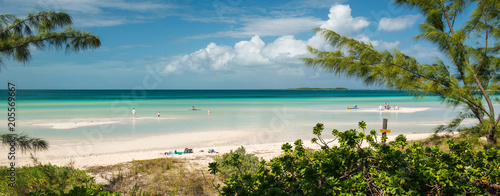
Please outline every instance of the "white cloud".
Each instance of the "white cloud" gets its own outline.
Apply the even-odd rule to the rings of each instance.
[[[368,26],[371,23],[366,19],[362,17],[357,17],[353,18],[351,15],[351,9],[349,5],[335,5],[330,8],[329,18],[325,23],[321,25],[321,28],[325,28],[336,32],[342,35],[349,35],[362,29]]]
[[[248,22],[241,30],[244,32],[249,33],[253,35],[257,34],[262,36],[273,35],[289,35],[303,32],[310,31],[314,28],[319,26],[323,21],[317,18],[309,17],[305,17],[301,18],[290,18],[268,19],[258,19]]]
[[[290,74],[296,75],[304,72],[299,69],[290,70],[287,66],[291,64],[300,64],[299,58],[308,55],[306,47],[306,42],[301,40],[297,40],[291,35],[280,37],[273,42],[267,45],[257,36],[252,37],[250,41],[241,41],[235,44],[234,47],[216,45],[215,43],[211,43],[205,48],[197,51],[188,55],[183,55],[172,61],[167,65],[163,71],[164,73],[199,72],[212,71],[235,70],[246,69],[244,70],[261,69],[269,69],[271,68],[281,75],[285,75],[287,70],[291,71]]]
[[[268,46],[263,49],[264,56],[276,62],[277,61],[286,62],[291,60],[295,62],[297,58],[303,57],[304,55],[308,53],[305,41],[295,39],[293,36],[282,36],[274,41],[273,43],[268,44]]]
[[[410,26],[411,26],[416,23],[416,22],[419,18],[419,16],[417,15],[408,15],[404,16],[400,16],[396,18],[387,18],[385,17],[381,19],[379,23],[378,30],[387,31],[397,31],[405,29]]]
[[[324,22],[320,19],[311,17],[301,17],[297,18],[276,18],[272,19],[266,18],[249,19],[244,23],[242,27],[236,30],[226,31],[209,34],[194,36],[188,38],[195,39],[199,39],[215,37],[226,37],[243,38],[250,37],[254,35],[265,36],[275,36],[292,35],[304,32],[310,31],[314,28],[320,26]]]
[[[340,34],[346,35],[367,43],[371,43],[376,49],[391,51],[399,45],[399,41],[388,42],[381,40],[372,40],[369,36],[358,33],[370,24],[368,20],[362,17],[352,17],[350,5],[333,5],[330,10],[329,19],[326,21],[319,21],[314,18],[304,18],[270,19],[249,20],[247,24],[237,32],[220,32],[220,36],[224,35],[233,37],[248,36],[251,32],[256,34],[249,40],[237,42],[234,46],[226,46],[210,43],[207,47],[187,55],[180,56],[172,61],[169,61],[163,72],[168,73],[197,72],[211,72],[215,73],[238,72],[237,74],[250,73],[259,73],[264,70],[267,73],[273,73],[278,76],[304,76],[307,72],[299,58],[306,57],[310,55],[307,49],[307,44],[320,50],[333,50],[333,48],[317,34],[306,40],[299,40],[291,35],[283,35],[271,42],[266,44],[259,36],[278,35],[300,31],[305,28],[293,26],[302,26],[297,24],[309,25],[307,29],[317,26],[335,31]]]
[[[323,28],[334,31],[342,35],[353,36],[357,32],[366,27],[371,23],[368,20],[362,17],[352,17],[351,13],[351,9],[349,5],[335,5],[330,8],[329,19],[321,24],[320,28]],[[316,49],[323,50],[332,50],[332,47],[318,34],[316,34],[307,41],[307,45],[309,45]]]
[[[351,8],[347,5],[333,5],[330,10],[329,18],[326,22],[318,18],[310,17],[277,18],[248,18],[242,27],[235,30],[219,32],[210,34],[188,37],[197,39],[215,37],[233,37],[238,38],[249,37],[254,35],[265,36],[275,36],[292,35],[309,31],[316,27],[326,28],[337,32],[341,34],[348,34],[356,32],[366,27],[370,24],[364,17],[357,17],[353,18],[351,15]]]
[[[307,45],[308,45],[316,49],[322,50],[326,50],[331,49],[330,45],[318,34],[315,35],[309,39],[308,38]]]
[[[73,17],[75,26],[83,26],[87,27],[100,26],[113,26],[128,23],[134,23],[144,21],[148,18],[162,14],[165,10],[177,8],[175,6],[164,3],[158,3],[150,1],[111,0],[101,1],[103,0],[46,0],[42,1],[36,0],[5,0],[2,4],[2,9],[9,10],[7,11],[11,14],[19,15],[24,17],[27,13],[33,12],[37,12],[40,10],[53,10],[66,12]],[[115,9],[125,13],[123,14],[116,14]]]
[[[292,0],[284,5],[285,7],[289,7],[291,9],[313,8],[327,8],[331,7],[331,5],[338,3],[348,1],[346,0]]]
[[[230,64],[228,63],[232,62],[236,55],[233,49],[227,46],[219,46],[214,43],[210,43],[206,48],[197,51],[189,55],[184,55],[179,59],[167,65],[167,69],[165,69],[165,72],[180,71],[186,69],[196,72],[202,72],[207,69],[216,70],[225,70],[229,69]]]
[[[235,44],[234,49],[234,50],[236,54],[236,62],[240,65],[251,66],[268,64],[270,60],[264,57],[263,58],[262,51],[265,47],[265,43],[261,40],[259,36],[255,36],[249,41],[241,41]]]

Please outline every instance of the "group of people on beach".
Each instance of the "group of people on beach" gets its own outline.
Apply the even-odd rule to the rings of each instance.
[[[136,111],[134,107],[132,110],[132,114],[135,119],[136,117]],[[160,117],[160,111],[158,111],[157,116]]]
[[[394,105],[392,108],[389,103],[390,102],[386,102],[383,107],[381,106],[379,106],[378,110],[391,110],[391,109],[395,110],[399,110],[399,106]]]
[[[132,114],[135,119],[136,117],[136,111],[134,107],[132,110]],[[191,109],[192,110],[198,110],[200,109],[196,109],[193,105]],[[160,111],[158,111],[157,116],[158,117],[160,117]],[[210,109],[208,109],[208,113],[210,114]]]

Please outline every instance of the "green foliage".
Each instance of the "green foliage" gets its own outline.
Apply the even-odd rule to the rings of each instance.
[[[6,58],[12,58],[16,61],[26,63],[31,59],[30,46],[42,50],[46,48],[54,48],[58,50],[64,48],[68,52],[77,52],[81,50],[94,49],[101,45],[99,37],[84,31],[75,30],[70,27],[72,23],[71,16],[62,12],[46,11],[42,11],[35,14],[30,14],[25,18],[20,19],[12,15],[0,15],[0,66]],[[66,28],[61,31],[60,28]]]
[[[42,150],[47,150],[49,146],[47,141],[40,138],[32,137],[25,135],[16,135],[4,134],[0,134],[1,142],[3,146],[8,147],[10,148],[11,142],[14,142],[14,147],[21,150],[24,153],[29,151],[33,152],[44,151]]]
[[[253,154],[247,154],[245,148],[242,146],[234,151],[232,149],[229,153],[225,153],[221,156],[215,156],[211,168],[217,167],[218,177],[224,180],[230,178],[230,174],[239,173],[246,175],[252,175],[257,173],[260,161],[258,157]]]
[[[466,118],[476,118],[480,129],[484,130],[480,136],[486,136],[490,146],[494,145],[498,139],[496,135],[500,121],[500,116],[495,111],[494,104],[500,103],[500,98],[492,96],[500,93],[500,59],[499,55],[500,47],[500,11],[500,4],[494,0],[431,0],[427,1],[415,0],[393,0],[397,6],[403,6],[418,10],[423,14],[426,20],[420,27],[421,34],[417,35],[415,39],[429,42],[435,45],[439,50],[451,63],[446,65],[440,58],[434,64],[424,64],[396,49],[392,51],[377,51],[372,44],[344,36],[327,29],[316,28],[317,33],[324,38],[337,51],[322,51],[309,47],[310,52],[315,58],[303,58],[304,63],[309,67],[321,69],[325,71],[361,79],[367,84],[385,85],[387,88],[408,91],[418,98],[430,93],[440,96],[443,102],[456,107],[465,108],[465,112],[461,114],[447,126],[438,127],[438,131],[454,130],[463,131],[459,125]],[[465,12],[465,10],[473,10],[467,20],[454,20]],[[472,9],[468,6],[476,6]],[[462,25],[457,23],[463,21]]]
[[[308,152],[302,145],[302,140],[297,140],[293,145],[283,144],[283,154],[267,162],[260,163],[257,173],[249,175],[237,171],[224,181],[225,186],[219,185],[221,195],[496,195],[500,194],[500,151],[492,148],[480,151],[474,151],[469,143],[465,142],[448,141],[450,152],[445,152],[436,147],[425,147],[419,142],[409,145],[405,136],[401,135],[387,145],[377,143],[377,133],[374,129],[367,135],[353,129],[343,132],[334,131],[333,135],[339,142],[339,146],[324,146],[319,150]],[[232,159],[227,163],[239,168],[242,162],[237,159]],[[217,164],[210,164],[210,170],[216,174],[220,171]],[[313,130],[320,141],[321,135],[316,134],[323,125],[318,123]],[[369,144],[365,147],[361,147],[363,140]]]
[[[40,196],[51,195],[57,196],[55,195],[68,196],[120,196],[121,194],[117,192],[113,193],[109,193],[108,191],[101,191],[103,190],[102,185],[96,185],[92,182],[95,180],[91,177],[87,177],[89,178],[82,178],[78,180],[84,185],[82,185],[73,187],[72,189],[67,192],[69,193],[57,193],[50,190],[37,190],[36,192],[32,192],[27,195],[32,196]]]
[[[14,187],[9,186],[10,181],[4,180],[0,181],[0,195],[20,195],[67,195],[97,196],[118,195],[120,193],[111,194],[108,192],[102,190],[102,185],[95,185],[93,179],[93,178],[87,176],[85,172],[71,167],[61,167],[55,166],[48,164],[50,165],[25,166],[20,168],[16,168],[15,183]],[[9,176],[8,167],[0,167],[0,176]]]

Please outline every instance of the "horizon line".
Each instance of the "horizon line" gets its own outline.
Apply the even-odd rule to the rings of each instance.
[[[276,88],[270,89],[272,88],[267,89],[263,88],[262,89],[254,88],[246,88],[248,89],[243,88],[239,89],[240,88],[225,88],[215,89],[217,88],[209,89],[198,89],[194,88],[178,89],[172,88],[174,89],[126,89],[122,88],[112,89],[94,89],[77,88],[73,89],[15,89],[18,90],[132,90],[130,91],[137,90],[141,91],[144,90],[148,91],[161,90],[292,90],[297,88]],[[349,90],[387,90],[398,91],[400,90],[384,89],[346,89]],[[333,88],[316,88],[319,89],[335,89]],[[7,89],[1,89],[4,90],[9,90]],[[302,88],[304,87],[299,87]]]

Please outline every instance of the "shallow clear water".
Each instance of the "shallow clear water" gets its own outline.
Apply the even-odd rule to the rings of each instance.
[[[294,91],[272,90],[174,90],[137,92],[128,90],[92,91],[72,90],[74,91],[19,91],[16,102],[16,122],[17,134],[22,132],[54,141],[68,141],[86,138],[97,138],[107,140],[114,140],[173,133],[228,130],[229,131],[251,131],[260,136],[269,134],[274,136],[301,137],[311,135],[313,126],[317,123],[324,123],[327,131],[335,128],[341,131],[352,128],[357,128],[357,123],[362,120],[366,121],[369,129],[381,129],[383,117],[388,119],[388,127],[394,133],[432,132],[435,126],[449,121],[456,115],[455,111],[440,103],[437,97],[428,97],[417,100],[403,93],[394,91]],[[379,112],[375,110],[388,101],[391,106],[397,105],[402,109],[397,112]],[[357,110],[347,110],[346,107],[356,105],[360,108]],[[138,118],[132,118],[132,107],[136,109]],[[189,110],[193,106],[201,110]],[[157,112],[161,112],[161,117],[157,117]],[[275,138],[266,138],[270,140],[278,140]],[[0,98],[6,100],[5,96]]]

